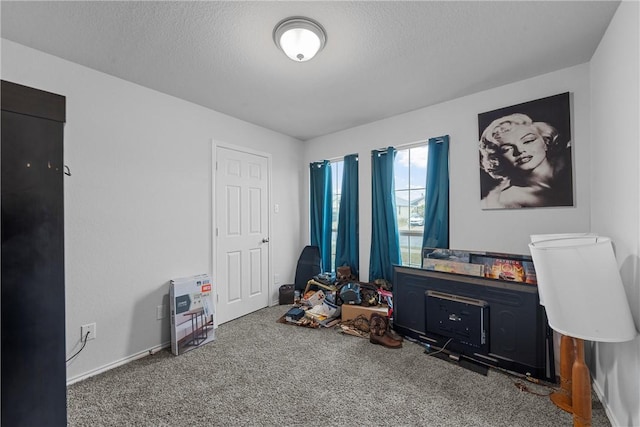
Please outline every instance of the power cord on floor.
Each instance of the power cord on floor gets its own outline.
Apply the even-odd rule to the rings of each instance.
[[[514,381],[514,385],[521,391],[523,391],[537,396],[546,397],[550,396],[554,391],[550,391],[549,393],[539,393],[534,391],[530,389],[524,384],[520,382]]]
[[[90,332],[87,332],[84,337],[82,347],[73,355],[64,362],[67,363],[74,358],[83,350],[86,345]]]
[[[541,397],[547,397],[558,390],[553,384],[539,379],[532,376],[529,373],[525,374],[518,374],[500,367],[489,365],[485,365],[495,371],[500,373],[510,378],[515,386],[520,390]],[[549,393],[539,393],[532,390],[523,382],[518,381],[518,379],[527,381],[536,385],[550,390]]]
[[[432,356],[439,353],[443,352],[448,344],[452,341],[453,338],[450,338],[440,349],[434,352],[431,352],[429,349],[432,347],[430,346],[425,348],[425,354]]]
[[[538,396],[545,397],[549,396],[556,391],[556,389],[541,382],[537,379],[530,376],[531,375],[525,375],[524,379],[539,386],[552,390],[548,393],[539,393],[534,391],[527,387],[524,383],[517,381],[513,381],[513,383],[519,390]],[[514,375],[508,374],[512,376]]]
[[[479,362],[479,363],[488,367],[509,377],[523,379],[527,381],[550,390],[549,393],[539,393],[530,389],[527,385],[517,380],[513,380],[513,384],[520,390],[537,396],[546,397],[557,391],[557,389],[545,382],[533,377],[529,374],[522,376],[517,375],[505,369]],[[431,346],[426,343],[424,353],[428,355],[435,355],[444,351],[448,344],[454,339],[450,338],[438,351],[430,351]]]

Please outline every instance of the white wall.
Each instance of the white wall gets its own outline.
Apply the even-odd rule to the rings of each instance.
[[[193,104],[51,56],[2,39],[2,79],[66,96],[67,120],[65,127],[65,163],[71,167],[72,177],[65,177],[66,350],[68,355],[79,348],[80,325],[97,322],[96,337],[68,367],[68,379],[73,380],[128,359],[169,341],[169,320],[156,321],[156,306],[168,303],[168,282],[171,278],[212,271],[211,178],[212,140],[245,147],[272,155],[272,203],[280,205],[279,213],[272,213],[271,247],[273,274],[279,275],[283,283],[293,283],[296,262],[301,249],[299,167],[302,150],[300,141]],[[277,285],[271,285],[271,302],[277,302]]]
[[[640,162],[640,108],[639,104],[640,88],[640,36],[639,32],[640,4],[634,1],[621,3],[590,63],[591,69],[592,113],[592,136],[593,140],[591,173],[592,199],[592,230],[613,240],[621,274],[637,329],[640,329],[640,175],[638,169]],[[634,341],[616,344],[602,343],[593,346],[591,355],[594,386],[608,410],[613,425],[628,426],[640,426],[640,338],[636,337]]]
[[[308,141],[305,144],[305,163],[342,156],[353,153],[359,153],[360,229],[360,259],[361,279],[366,280],[368,273],[371,225],[371,178],[370,151],[376,148],[406,144],[446,134],[450,135],[450,248],[528,254],[529,234],[589,231],[590,182],[589,178],[590,140],[589,124],[590,112],[589,64],[578,66],[479,93]],[[480,210],[480,179],[478,161],[478,131],[476,114],[564,92],[571,92],[575,203],[575,207],[504,210]],[[308,236],[308,222],[304,222],[303,236]],[[308,218],[308,207],[305,206],[304,218]],[[309,200],[307,191],[302,200]],[[302,188],[308,189],[308,182]]]

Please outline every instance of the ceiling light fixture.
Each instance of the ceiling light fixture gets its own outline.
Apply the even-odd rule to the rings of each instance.
[[[312,59],[325,46],[327,37],[325,32],[321,25],[311,19],[303,17],[291,17],[285,19],[276,25],[273,34],[273,38],[276,45],[291,59],[297,62],[303,62]]]

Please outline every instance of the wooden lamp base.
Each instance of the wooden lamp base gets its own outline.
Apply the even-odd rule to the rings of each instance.
[[[560,348],[560,373],[561,387],[559,391],[551,394],[550,398],[553,403],[560,408],[568,412],[573,414],[574,427],[590,427],[592,417],[591,394],[591,385],[590,374],[584,360],[584,340],[563,335],[562,334]]]

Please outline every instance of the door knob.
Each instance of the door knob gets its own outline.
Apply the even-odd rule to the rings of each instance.
[[[269,242],[269,238],[263,238],[262,241],[262,243],[267,243]]]

